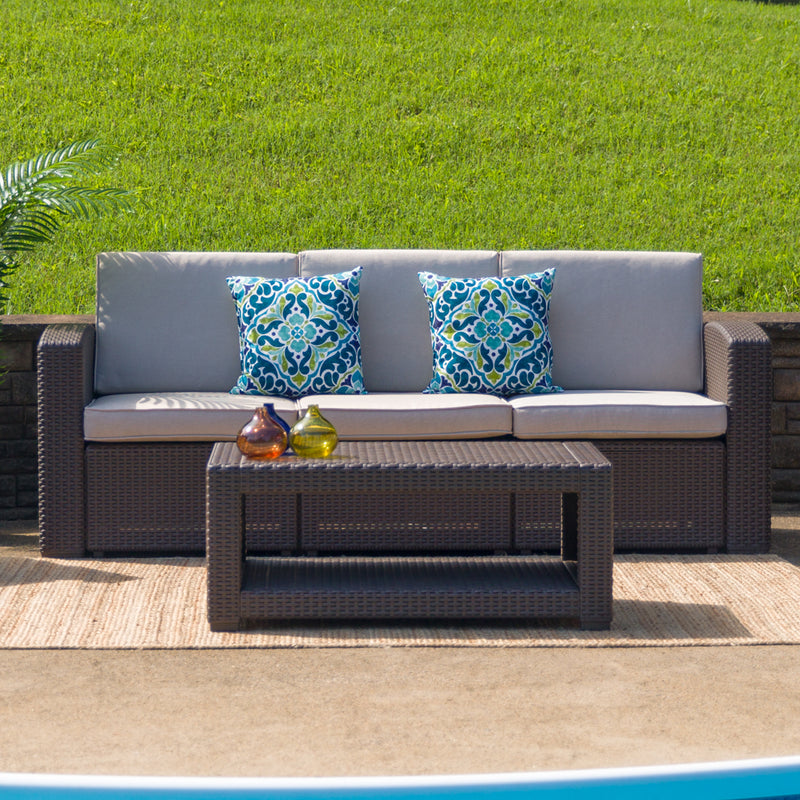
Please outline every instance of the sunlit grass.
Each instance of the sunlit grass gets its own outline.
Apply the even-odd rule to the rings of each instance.
[[[800,6],[760,4],[738,0],[543,0],[539,2],[403,0],[393,3],[159,0],[151,2],[4,0],[0,60],[0,164],[70,140],[97,134],[123,151],[120,166],[101,181],[142,191],[138,214],[71,226],[14,277],[13,312],[91,312],[94,304],[94,253],[109,249],[295,250],[322,247],[585,248],[691,250],[705,254],[705,306],[712,309],[800,310],[800,91]]]

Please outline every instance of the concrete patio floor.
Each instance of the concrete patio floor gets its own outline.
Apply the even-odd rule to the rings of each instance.
[[[23,772],[206,776],[312,776],[413,775],[511,772],[711,761],[800,754],[800,646],[516,650],[438,649],[218,651],[0,651],[0,772]],[[775,507],[773,519],[774,551],[800,565],[800,508]],[[0,556],[37,549],[34,523],[11,523],[0,526]]]

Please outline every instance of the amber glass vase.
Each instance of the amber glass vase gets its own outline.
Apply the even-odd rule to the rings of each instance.
[[[249,457],[259,459],[273,459],[279,457],[288,447],[288,437],[285,424],[281,424],[275,417],[277,416],[271,403],[264,406],[257,408],[251,420],[242,428],[237,437],[237,445],[241,452]]]
[[[338,442],[338,436],[334,427],[329,421],[322,416],[317,405],[310,405],[304,416],[292,427],[289,442],[296,455],[309,458],[321,458],[329,456],[334,450]]]

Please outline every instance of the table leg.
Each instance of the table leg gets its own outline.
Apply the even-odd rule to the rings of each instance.
[[[212,631],[234,631],[239,629],[241,616],[241,595],[243,574],[244,518],[243,503],[245,498],[238,492],[223,489],[218,491],[210,475],[207,490],[206,528],[208,620]]]
[[[574,493],[562,493],[562,508],[561,556],[563,561],[576,561],[578,557],[578,495]]]
[[[613,498],[609,474],[609,480],[590,479],[586,481],[578,500],[577,561],[578,584],[580,591],[580,626],[587,629],[609,629],[612,618],[613,565]]]

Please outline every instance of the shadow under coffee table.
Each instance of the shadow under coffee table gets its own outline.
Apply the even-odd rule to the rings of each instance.
[[[266,461],[248,459],[230,442],[215,444],[207,465],[207,532],[208,618],[212,631],[238,630],[247,620],[332,619],[577,618],[583,628],[608,629],[612,614],[612,472],[610,462],[589,442],[472,440],[452,441],[345,442],[327,459],[302,459],[292,455]],[[515,540],[529,498],[543,494],[559,494],[562,499],[561,556],[528,556]],[[248,552],[244,533],[248,507],[257,503],[261,514],[267,513],[275,531],[275,554],[260,558]]]

